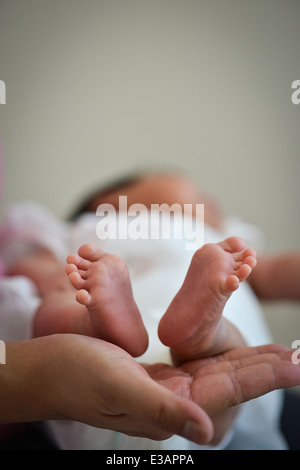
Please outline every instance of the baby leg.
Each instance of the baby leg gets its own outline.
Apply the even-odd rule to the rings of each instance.
[[[148,345],[148,337],[138,308],[134,300],[128,269],[124,261],[118,257],[107,253],[95,246],[88,244],[80,247],[77,255],[68,255],[66,271],[72,284],[77,290],[76,298],[77,302],[86,308],[97,336],[121,347],[134,356],[138,356],[144,353]]]
[[[192,359],[211,352],[218,353],[223,352],[226,345],[230,344],[230,336],[233,332],[234,327],[228,329],[229,322],[222,321],[222,312],[227,301],[233,292],[239,287],[239,283],[247,278],[256,264],[255,251],[249,249],[245,251],[245,241],[237,237],[232,237],[220,243],[205,245],[194,254],[183,285],[173,300],[160,322],[158,332],[161,341],[186,359]]]
[[[86,308],[76,302],[75,295],[75,291],[69,282],[67,276],[66,277],[69,285],[69,289],[64,291],[59,290],[53,291],[43,297],[40,305],[37,309],[33,322],[33,333],[35,337],[45,336],[55,334],[67,334],[65,333],[80,334],[90,336],[96,336],[93,328]]]

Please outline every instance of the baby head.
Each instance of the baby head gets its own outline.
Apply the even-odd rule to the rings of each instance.
[[[223,219],[220,207],[213,198],[209,196],[198,188],[192,180],[186,176],[170,172],[154,174],[154,173],[135,175],[123,179],[103,189],[97,190],[87,198],[74,214],[71,218],[74,219],[85,212],[96,212],[97,207],[101,204],[110,204],[114,206],[117,211],[119,208],[119,196],[127,196],[127,203],[128,207],[137,203],[142,204],[150,209],[152,204],[166,204],[170,206],[174,204],[178,204],[183,208],[184,204],[192,204],[193,209],[196,210],[196,204],[204,204],[205,216],[205,222],[213,227],[217,229],[221,228]]]

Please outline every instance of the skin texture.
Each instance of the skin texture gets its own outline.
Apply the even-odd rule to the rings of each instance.
[[[197,358],[209,354],[217,354],[238,345],[243,345],[243,340],[238,338],[235,328],[228,322],[224,322],[222,315],[226,303],[234,291],[238,289],[240,282],[245,281],[256,264],[255,252],[246,248],[245,241],[237,237],[232,237],[219,243],[205,245],[194,254],[183,285],[173,300],[160,322],[158,330],[159,336],[162,342],[171,348],[174,357],[177,361]]]
[[[255,348],[236,348],[222,355],[187,362],[178,367],[161,364],[140,365],[127,353],[111,343],[81,335],[53,335],[19,343],[7,343],[7,364],[0,366],[0,402],[6,406],[0,406],[0,423],[54,419],[72,419],[98,427],[116,430],[130,435],[146,437],[159,440],[168,438],[175,433],[201,444],[217,441],[220,436],[213,426],[212,420],[225,422],[223,412],[229,408],[278,388],[289,387],[300,383],[300,368],[291,361],[292,352],[283,346],[271,345]]]

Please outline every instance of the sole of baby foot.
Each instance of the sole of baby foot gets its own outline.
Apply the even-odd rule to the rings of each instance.
[[[160,322],[158,330],[159,337],[162,343],[170,347],[184,349],[188,355],[190,349],[191,356],[202,353],[218,335],[221,324],[222,314],[226,303],[234,291],[238,289],[240,283],[246,280],[256,264],[256,254],[254,250],[246,248],[246,244],[244,240],[238,237],[231,237],[219,243],[206,244],[195,253],[182,286],[170,305]]]
[[[66,269],[70,282],[77,291],[76,300],[88,310],[96,336],[119,346],[136,358],[146,351],[148,344],[148,336],[134,298],[128,268],[123,260],[117,256],[105,252],[94,245],[87,244],[80,247],[77,254],[68,256]]]

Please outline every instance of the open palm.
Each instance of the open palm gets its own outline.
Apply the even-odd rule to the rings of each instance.
[[[216,356],[189,361],[177,368],[164,364],[144,365],[151,379],[180,396],[188,399],[200,406],[211,416],[223,411],[228,408],[242,403],[267,393],[273,390],[292,386],[300,380],[300,369],[294,366],[291,360],[291,349],[281,345],[271,344],[255,348],[251,347],[238,348]]]
[[[76,367],[77,376],[72,386],[76,403],[72,403],[72,394],[66,392],[69,418],[85,422],[94,426],[118,431],[131,435],[160,440],[177,434],[201,444],[209,443],[214,436],[213,418],[239,404],[279,388],[284,388],[300,384],[300,368],[292,363],[291,358],[292,351],[281,345],[268,345],[255,348],[248,347],[233,349],[221,355],[186,362],[179,367],[175,367],[164,364],[140,364],[119,347],[101,340],[84,336],[68,335],[68,350],[73,349],[76,356],[76,365],[71,358],[66,373],[70,375],[70,367]]]

